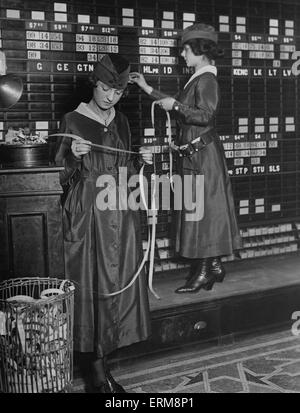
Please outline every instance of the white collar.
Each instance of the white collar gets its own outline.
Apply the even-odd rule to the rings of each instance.
[[[83,115],[100,123],[105,126],[108,126],[114,118],[115,116],[115,110],[112,106],[109,117],[105,120],[99,115],[98,115],[91,109],[90,108],[87,103],[82,102],[79,105],[75,110],[77,112]]]
[[[184,88],[195,78],[204,73],[208,72],[209,73],[213,73],[216,77],[217,75],[217,69],[215,66],[211,65],[207,65],[199,69],[193,74],[185,85]]]

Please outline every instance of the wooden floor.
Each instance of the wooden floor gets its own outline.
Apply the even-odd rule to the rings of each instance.
[[[199,292],[190,294],[177,294],[173,291],[184,283],[186,273],[177,272],[165,274],[155,274],[154,290],[161,298],[157,299],[149,292],[151,313],[152,335],[147,341],[135,344],[119,350],[112,355],[112,360],[118,363],[124,360],[162,351],[200,343],[210,345],[235,338],[239,335],[249,334],[288,325],[292,323],[291,319],[293,312],[300,310],[300,252],[289,254],[229,262],[225,264],[227,274],[223,283],[215,283],[211,291],[200,290]]]
[[[186,273],[156,274],[154,285],[155,290],[160,296],[159,301],[150,293],[152,333],[148,340],[120,349],[109,356],[109,361],[115,375],[127,388],[128,392],[177,392],[179,384],[182,392],[231,392],[234,384],[237,392],[299,392],[300,381],[289,383],[278,382],[277,370],[271,371],[275,379],[266,383],[265,376],[259,384],[257,374],[260,364],[264,366],[266,349],[271,353],[278,352],[280,358],[284,351],[290,351],[291,340],[298,341],[291,333],[293,311],[300,311],[300,252],[292,254],[238,261],[225,264],[227,275],[223,283],[216,283],[211,291],[200,290],[199,293],[178,295],[173,291],[183,283]],[[230,374],[228,372],[228,360],[221,360],[225,367],[211,383],[211,374],[205,373],[203,366],[196,372],[193,359],[188,363],[184,362],[186,353],[201,360],[207,356],[209,361],[214,354],[218,356],[227,349],[238,354],[237,361],[240,362],[240,353],[244,351],[255,351],[245,357],[245,370],[248,380],[233,376],[228,383],[229,377],[235,364],[235,359],[230,360]],[[84,383],[77,366],[75,376],[78,381],[75,391],[84,392]],[[288,354],[293,363],[298,360],[299,346],[297,342],[295,355]],[[158,381],[157,366],[166,370],[164,378]],[[187,365],[188,375],[193,377],[186,380],[185,363]],[[180,372],[171,370],[180,363]],[[271,336],[276,331],[283,331],[280,336]],[[237,372],[241,373],[241,367],[238,362]],[[257,339],[263,335],[270,338]],[[189,369],[192,362],[192,373]],[[269,346],[277,346],[275,350]],[[154,376],[148,376],[153,371]],[[267,361],[268,368],[271,361]],[[253,350],[249,343],[254,345]],[[174,383],[170,381],[171,375]]]

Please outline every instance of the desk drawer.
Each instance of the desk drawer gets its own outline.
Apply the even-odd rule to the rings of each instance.
[[[203,310],[186,312],[179,315],[170,316],[158,318],[152,321],[152,335],[150,339],[151,343],[155,346],[168,347],[178,344],[206,340],[219,336],[220,332],[220,325],[219,308],[213,307],[214,308]]]

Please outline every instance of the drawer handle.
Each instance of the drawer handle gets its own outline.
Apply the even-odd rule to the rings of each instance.
[[[195,323],[194,328],[196,330],[201,330],[206,328],[207,327],[207,323],[204,321],[199,321]]]

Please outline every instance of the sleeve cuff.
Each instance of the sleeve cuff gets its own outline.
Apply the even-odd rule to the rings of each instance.
[[[179,102],[175,100],[174,104],[173,102],[172,110],[173,110],[177,112],[181,111],[180,110],[180,104]]]

